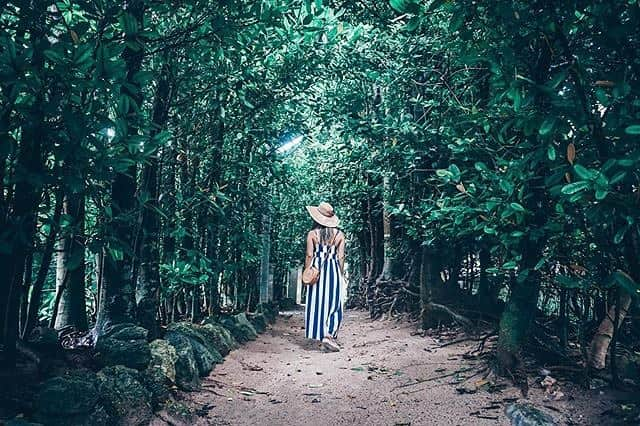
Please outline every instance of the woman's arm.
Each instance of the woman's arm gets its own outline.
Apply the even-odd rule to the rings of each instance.
[[[337,255],[340,267],[341,272],[344,274],[345,257],[345,238],[343,233],[342,232],[338,238],[337,245]]]
[[[314,249],[313,232],[309,232],[307,236],[306,248],[306,252],[305,263],[304,268],[307,269],[311,264],[311,263],[313,256]]]

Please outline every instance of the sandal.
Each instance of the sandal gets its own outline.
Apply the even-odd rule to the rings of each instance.
[[[322,344],[323,348],[327,350],[332,352],[336,352],[340,351],[340,347],[331,338],[326,337],[322,340]]]

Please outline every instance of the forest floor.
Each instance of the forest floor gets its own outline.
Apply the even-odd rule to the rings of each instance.
[[[182,394],[183,402],[199,413],[196,424],[233,425],[419,425],[507,425],[511,423],[504,409],[514,401],[527,402],[551,416],[561,425],[611,424],[604,415],[615,404],[610,393],[597,390],[587,390],[561,380],[554,385],[556,399],[540,383],[543,378],[530,379],[529,398],[523,399],[520,390],[492,376],[485,378],[487,364],[485,359],[466,359],[465,354],[477,347],[478,342],[468,341],[443,346],[440,337],[423,337],[415,332],[415,325],[404,321],[370,320],[365,312],[347,310],[339,339],[344,348],[338,353],[324,353],[315,342],[304,339],[304,318],[301,310],[283,313],[274,325],[253,341],[232,352],[204,381],[202,392]]]

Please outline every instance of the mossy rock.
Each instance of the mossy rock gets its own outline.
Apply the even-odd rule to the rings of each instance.
[[[150,392],[151,398],[151,403],[154,410],[159,409],[165,402],[171,398],[172,394],[171,390],[174,383],[159,369],[155,368],[150,368],[141,373],[140,379],[145,388]]]
[[[238,347],[238,343],[227,329],[217,323],[212,321],[200,326],[199,330],[205,337],[207,339],[212,342],[222,356],[226,356],[230,351]]]
[[[201,343],[192,339],[190,343],[191,343],[194,355],[200,376],[205,377],[212,371],[213,365],[222,362],[222,356],[216,351],[212,352],[205,346]]]
[[[250,340],[246,333],[236,322],[232,315],[222,315],[217,319],[220,323],[233,337],[240,345]]]
[[[147,368],[151,359],[151,352],[147,340],[121,340],[109,337],[102,337],[97,342],[95,347],[96,353],[95,357],[97,362],[102,366],[106,366],[123,365],[130,368],[141,370]]]
[[[247,317],[250,323],[254,326],[255,330],[259,333],[263,333],[266,331],[267,327],[267,320],[264,314],[260,313],[255,313],[257,314],[248,314]]]
[[[253,340],[257,338],[257,332],[255,328],[248,318],[246,313],[243,312],[235,315],[234,317],[236,322],[238,326],[245,330],[245,331],[249,337],[249,340]]]
[[[532,405],[528,403],[513,403],[506,407],[505,412],[510,421],[512,426],[556,426],[556,424],[552,417]]]
[[[151,360],[147,370],[157,370],[167,378],[171,383],[175,383],[176,377],[176,369],[175,367],[178,356],[175,349],[168,341],[160,339],[156,339],[149,344],[151,355]]]
[[[196,417],[195,411],[191,408],[183,403],[173,400],[168,400],[165,404],[160,412],[158,413],[158,417],[168,424],[179,426],[188,426],[193,424]]]
[[[33,329],[29,335],[27,340],[30,345],[34,347],[39,351],[48,353],[55,352],[61,349],[59,342],[57,330],[51,328],[38,326]]]
[[[100,401],[107,412],[114,420],[114,424],[121,425],[145,425],[149,423],[153,415],[151,402],[152,396],[150,391],[143,385],[140,371],[120,365],[106,367],[97,374],[100,397]]]
[[[182,334],[174,332],[167,332],[165,338],[175,349],[177,355],[177,359],[175,365],[176,374],[175,378],[175,382],[182,390],[189,391],[194,391],[200,389],[201,384],[198,366],[196,362],[192,345],[190,339]]]
[[[272,303],[262,303],[257,305],[256,309],[256,313],[262,313],[265,317],[269,323],[274,323],[279,313],[279,308],[276,303],[270,302]]]
[[[95,359],[102,367],[120,365],[139,370],[144,370],[148,366],[151,359],[151,352],[147,339],[148,331],[141,327],[127,323],[125,324],[118,324],[111,327],[101,336],[98,339],[95,346]]]
[[[221,362],[222,356],[219,351],[216,339],[212,339],[209,332],[200,325],[187,322],[178,322],[170,325],[167,330],[168,333],[178,333],[183,335],[192,341],[204,346],[212,355],[216,363]]]
[[[148,336],[148,330],[142,327],[132,323],[121,323],[110,326],[104,333],[104,337],[109,337],[114,338],[120,340],[147,340]]]
[[[103,407],[99,403],[100,396],[98,379],[95,373],[89,370],[80,369],[70,372],[62,376],[57,376],[47,380],[41,386],[35,402],[34,420],[49,425],[86,425],[97,426],[111,424],[112,419],[107,414]]]

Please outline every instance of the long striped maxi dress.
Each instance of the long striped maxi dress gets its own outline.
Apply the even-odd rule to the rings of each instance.
[[[306,298],[306,309],[305,334],[307,338],[321,340],[326,336],[336,337],[343,317],[343,310],[341,292],[343,278],[340,269],[336,251],[336,246],[332,244],[324,244],[319,242],[315,248],[312,264],[319,270],[319,278],[316,284],[308,286]]]

